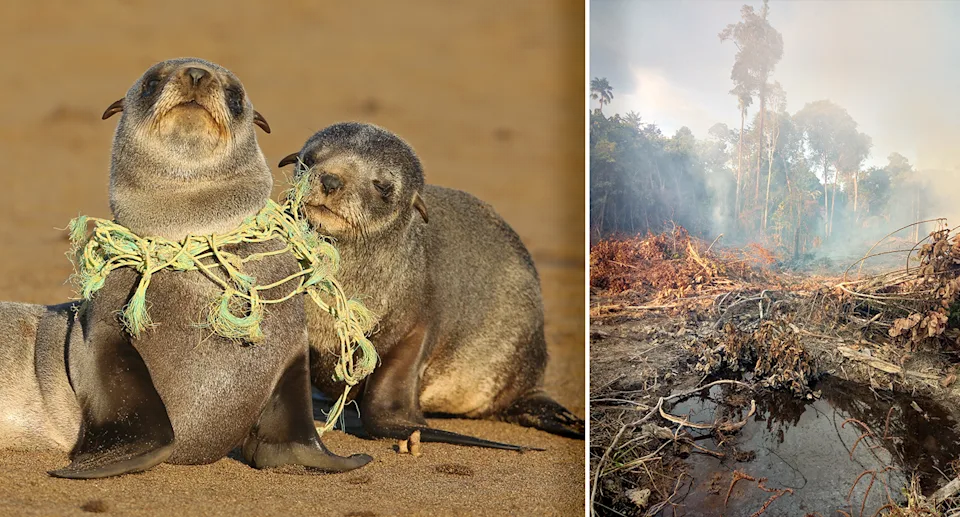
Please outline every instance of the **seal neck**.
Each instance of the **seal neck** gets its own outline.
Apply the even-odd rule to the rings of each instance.
[[[246,217],[256,214],[264,207],[272,189],[272,177],[268,174],[257,181],[247,177],[238,176],[219,181],[207,180],[181,181],[165,178],[150,178],[149,185],[138,185],[123,181],[111,181],[111,209],[117,222],[139,235],[165,238],[174,241],[180,241],[188,235],[202,235],[226,233],[239,225]]]
[[[408,281],[406,272],[425,268],[425,226],[417,215],[402,226],[366,239],[356,239],[334,240],[334,244],[340,253],[341,259],[340,276],[345,285],[356,291],[350,295],[365,294],[387,288],[387,284]]]

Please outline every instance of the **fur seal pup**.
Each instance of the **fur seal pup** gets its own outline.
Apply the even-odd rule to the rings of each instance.
[[[68,377],[66,361],[70,339],[82,338],[81,332],[74,332],[76,304],[70,303],[47,307],[40,305],[6,302],[0,302],[0,333],[3,337],[0,358],[0,447],[25,450],[50,449],[69,450],[75,443],[80,423],[81,411]]]
[[[364,382],[359,412],[366,432],[375,437],[406,438],[415,430],[421,430],[421,440],[512,449],[523,448],[426,427],[425,412],[479,418],[490,417],[578,439],[584,438],[584,423],[541,390],[547,355],[539,278],[528,251],[511,228],[489,205],[464,192],[425,184],[422,167],[414,151],[396,135],[370,124],[340,123],[314,134],[300,151],[282,159],[280,166],[298,163],[298,174],[310,174],[311,187],[303,203],[306,218],[319,232],[333,238],[342,256],[340,279],[349,296],[359,297],[380,319],[379,330],[371,339],[383,362]],[[329,322],[308,306],[308,320],[314,385],[330,397],[343,390],[331,378],[335,346]]]
[[[79,434],[68,466],[50,473],[56,477],[95,478],[145,470],[160,463],[199,464],[216,461],[241,444],[244,458],[256,468],[295,464],[327,471],[346,471],[366,464],[373,458],[358,454],[347,458],[333,455],[320,442],[313,421],[303,295],[270,307],[261,323],[264,342],[244,347],[195,324],[222,290],[199,271],[176,272],[162,270],[153,275],[145,300],[156,326],[136,338],[126,332],[116,313],[128,303],[141,275],[130,267],[115,269],[81,312],[82,342],[69,346],[66,368],[81,411]],[[110,202],[115,221],[141,236],[158,236],[178,242],[187,236],[224,233],[263,208],[272,191],[272,176],[256,140],[255,125],[269,131],[268,124],[253,108],[240,81],[229,70],[200,59],[186,58],[161,62],[148,69],[102,117],[122,112],[113,143],[110,182]],[[240,256],[265,255],[244,265],[244,271],[260,285],[269,285],[299,271],[297,260],[289,253],[275,253],[286,245],[278,240],[234,245],[224,249]],[[275,300],[291,290],[284,283],[262,293]]]

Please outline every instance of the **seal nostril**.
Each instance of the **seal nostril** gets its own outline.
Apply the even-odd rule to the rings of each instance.
[[[206,77],[209,73],[205,70],[200,68],[191,67],[186,69],[186,73],[192,80],[193,85],[196,86],[200,83],[202,79]]]
[[[340,177],[333,174],[326,173],[321,175],[320,180],[322,186],[325,193],[328,194],[335,192],[343,187],[343,183]]]

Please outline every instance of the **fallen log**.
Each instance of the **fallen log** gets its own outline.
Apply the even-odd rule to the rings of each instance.
[[[909,376],[927,380],[940,380],[940,375],[910,371],[894,364],[871,356],[855,350],[846,346],[838,346],[837,349],[843,356],[849,359],[861,362],[871,367],[887,373],[898,375]]]

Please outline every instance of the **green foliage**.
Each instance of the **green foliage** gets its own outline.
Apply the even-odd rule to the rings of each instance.
[[[591,98],[599,101],[601,111],[604,104],[609,104],[613,98],[613,89],[606,78],[594,78],[591,82]]]
[[[956,328],[960,328],[960,301],[954,301],[950,306],[948,310],[948,317],[947,326],[954,329]]]
[[[642,124],[637,116],[607,118],[598,111],[591,113],[590,143],[591,151],[590,198],[592,227],[599,233],[624,232],[634,233],[648,229],[660,229],[670,221],[675,221],[693,231],[706,232],[710,227],[709,214],[699,208],[712,202],[707,183],[708,172],[700,157],[699,144],[688,128],[681,128],[673,138],[665,138],[655,126]]]
[[[776,144],[771,155],[764,151],[762,171],[770,174],[769,200],[746,197],[739,213],[735,213],[737,135],[724,124],[714,124],[705,139],[698,140],[688,128],[681,128],[671,137],[665,137],[654,124],[644,124],[637,114],[607,117],[595,110],[590,116],[590,191],[591,231],[596,234],[659,232],[675,223],[684,226],[693,234],[712,239],[723,232],[727,242],[760,241],[789,257],[811,251],[815,243],[826,239],[824,198],[828,196],[836,204],[835,227],[847,233],[874,223],[870,219],[890,212],[895,203],[893,195],[911,175],[912,167],[899,155],[892,156],[890,166],[859,171],[859,212],[854,213],[849,173],[841,176],[836,192],[831,189],[836,175],[828,175],[830,183],[825,185],[819,176],[823,156],[834,159],[831,166],[842,162],[844,135],[860,138],[862,134],[848,131],[857,127],[842,108],[814,102],[816,111],[805,108],[794,117],[783,111],[768,113],[768,127],[776,127]],[[745,133],[747,153],[756,153],[759,134],[751,127]],[[766,230],[761,223],[765,203],[769,203]]]

